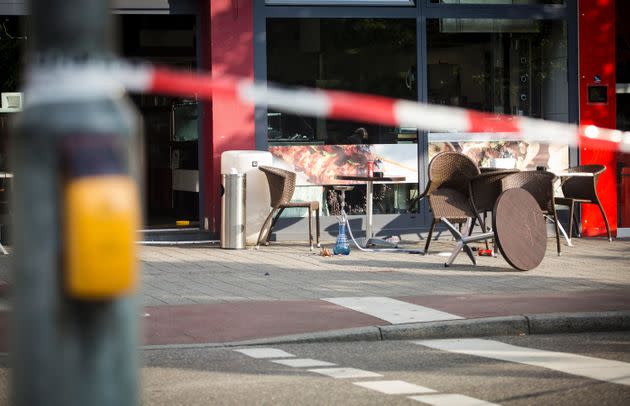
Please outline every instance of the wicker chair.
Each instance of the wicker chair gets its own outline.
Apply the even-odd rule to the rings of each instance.
[[[455,152],[444,152],[433,157],[428,166],[428,181],[425,191],[412,202],[411,207],[422,198],[427,197],[432,215],[432,221],[423,252],[427,253],[435,226],[444,217],[451,222],[462,224],[472,217],[473,223],[477,217],[469,199],[469,181],[480,173],[478,167],[470,158],[463,154]],[[469,232],[473,230],[471,225]]]
[[[554,184],[556,177],[553,173],[546,171],[536,170],[534,171],[524,171],[509,175],[501,179],[502,190],[514,188],[521,188],[526,190],[534,197],[543,213],[546,217],[551,219],[555,224],[557,252],[559,256],[561,254],[560,243],[560,234],[554,199]]]
[[[599,175],[606,170],[605,165],[583,165],[566,169],[566,172],[581,173],[592,173],[593,177],[586,177],[580,176],[570,177],[562,182],[562,187],[563,197],[554,198],[557,205],[565,205],[569,207],[569,229],[568,234],[572,237],[572,232],[574,216],[574,208],[575,204],[587,203],[590,204],[597,204],[600,210],[605,223],[608,239],[612,241],[611,233],[606,214],[598,197],[596,189]]]
[[[309,244],[312,251],[313,247],[312,220],[313,210],[316,214],[316,245],[320,247],[320,206],[318,201],[291,202],[295,190],[296,174],[293,172],[274,167],[264,166],[258,168],[265,173],[269,185],[271,201],[271,211],[267,217],[260,231],[257,243],[257,249],[261,244],[268,245],[271,232],[282,212],[287,208],[304,208],[308,209],[309,227]]]
[[[491,170],[482,170],[481,174],[470,180],[470,196],[474,211],[476,212],[483,232],[487,232],[487,213],[493,211],[495,203],[502,192],[502,185],[501,180],[507,176],[519,172],[519,169],[495,169]],[[486,248],[488,245],[486,240]]]

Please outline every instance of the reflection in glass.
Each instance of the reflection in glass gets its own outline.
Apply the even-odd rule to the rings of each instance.
[[[618,207],[618,226],[621,228],[630,228],[630,153],[619,152],[617,155],[617,168],[616,168],[618,184],[617,183]],[[617,112],[617,128],[624,131],[630,131],[630,93],[618,93],[616,98]]]
[[[616,120],[617,128],[624,131],[630,131],[630,28],[627,23],[627,19],[620,17],[630,15],[630,3],[626,0],[616,0],[615,5],[615,9],[617,14],[615,31],[616,35],[616,80],[617,84],[616,99],[617,118]],[[623,228],[630,229],[630,153],[625,153],[619,152],[617,155],[617,176],[618,182],[618,224],[619,228]]]
[[[416,35],[415,20],[353,19],[269,19],[267,23],[267,63],[268,81],[295,86],[303,86],[366,93],[413,100],[417,100],[416,71]],[[270,145],[319,144],[388,144],[402,142],[416,142],[416,136],[410,137],[407,129],[375,125],[367,123],[319,119],[269,110],[268,115],[268,139]]]
[[[172,141],[198,141],[198,107],[197,102],[185,101],[181,103],[174,103],[172,106]]]
[[[357,92],[413,100],[417,100],[416,66],[416,19],[267,19],[267,73],[269,81],[286,85]],[[267,117],[267,133],[269,149],[274,157],[274,165],[283,166],[298,173],[298,183],[303,186],[296,188],[295,199],[314,200],[313,189],[317,189],[320,201],[326,214],[325,197],[332,184],[340,182],[334,177],[339,174],[364,175],[368,161],[383,157],[388,157],[391,170],[411,167],[410,176],[406,176],[408,184],[375,185],[374,213],[396,213],[404,211],[411,194],[417,194],[417,130],[379,125],[369,123],[321,119],[269,110]],[[346,193],[349,214],[363,213],[365,209],[365,185],[357,184],[354,190]],[[414,161],[409,165],[409,150]],[[288,216],[303,214],[288,212]]]
[[[564,122],[568,121],[568,98],[566,32],[565,23],[560,21],[470,19],[430,19],[427,23],[427,40],[428,102],[461,107],[488,112],[532,117]],[[501,135],[465,133],[430,133],[429,138],[430,143],[429,158],[441,151],[452,150],[464,152],[481,165],[490,165],[500,159],[512,159],[518,168],[531,168],[543,166],[559,169],[568,165],[568,150],[565,145],[559,148],[541,144],[501,141]]]
[[[564,0],[431,0],[431,3],[450,4],[462,4],[493,5],[529,5],[552,4],[564,4]]]

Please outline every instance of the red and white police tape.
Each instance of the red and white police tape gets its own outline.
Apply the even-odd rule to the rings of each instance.
[[[597,149],[616,150],[630,152],[630,132],[601,128],[591,125],[576,125],[517,116],[481,112],[446,106],[426,104],[378,96],[339,91],[304,88],[287,88],[268,83],[229,77],[216,78],[211,75],[178,71],[167,68],[116,62],[117,63],[83,65],[73,64],[42,68],[31,71],[27,81],[27,105],[61,99],[78,100],[115,91],[164,94],[208,99],[221,97],[235,99],[247,104],[252,104],[290,113],[403,127],[411,127],[432,132],[497,133],[491,140],[520,141],[577,146],[581,143],[596,142]]]

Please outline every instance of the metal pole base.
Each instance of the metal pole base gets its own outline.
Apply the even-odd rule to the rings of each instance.
[[[476,265],[476,261],[473,250],[468,244],[472,242],[483,241],[493,238],[495,233],[491,232],[488,232],[473,236],[465,236],[450,222],[445,218],[441,218],[441,220],[447,227],[457,242],[455,249],[452,251],[451,255],[445,264],[445,267],[449,267],[462,250],[468,255],[474,265]],[[465,232],[466,234],[471,225],[471,219],[469,219],[466,224]]]

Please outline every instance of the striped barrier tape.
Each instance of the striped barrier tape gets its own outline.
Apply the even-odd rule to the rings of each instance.
[[[592,125],[575,125],[525,117],[481,112],[448,106],[427,104],[379,96],[339,91],[304,88],[287,88],[267,83],[229,77],[216,78],[211,75],[177,71],[167,68],[116,62],[90,65],[71,64],[41,67],[29,72],[27,84],[27,105],[69,99],[78,100],[124,90],[140,93],[152,93],[191,97],[208,100],[217,97],[236,99],[244,103],[262,106],[285,112],[333,119],[359,121],[391,126],[410,127],[432,132],[501,133],[500,140],[535,142],[551,144],[586,145],[595,145],[598,149],[630,152],[630,132],[602,128]]]

